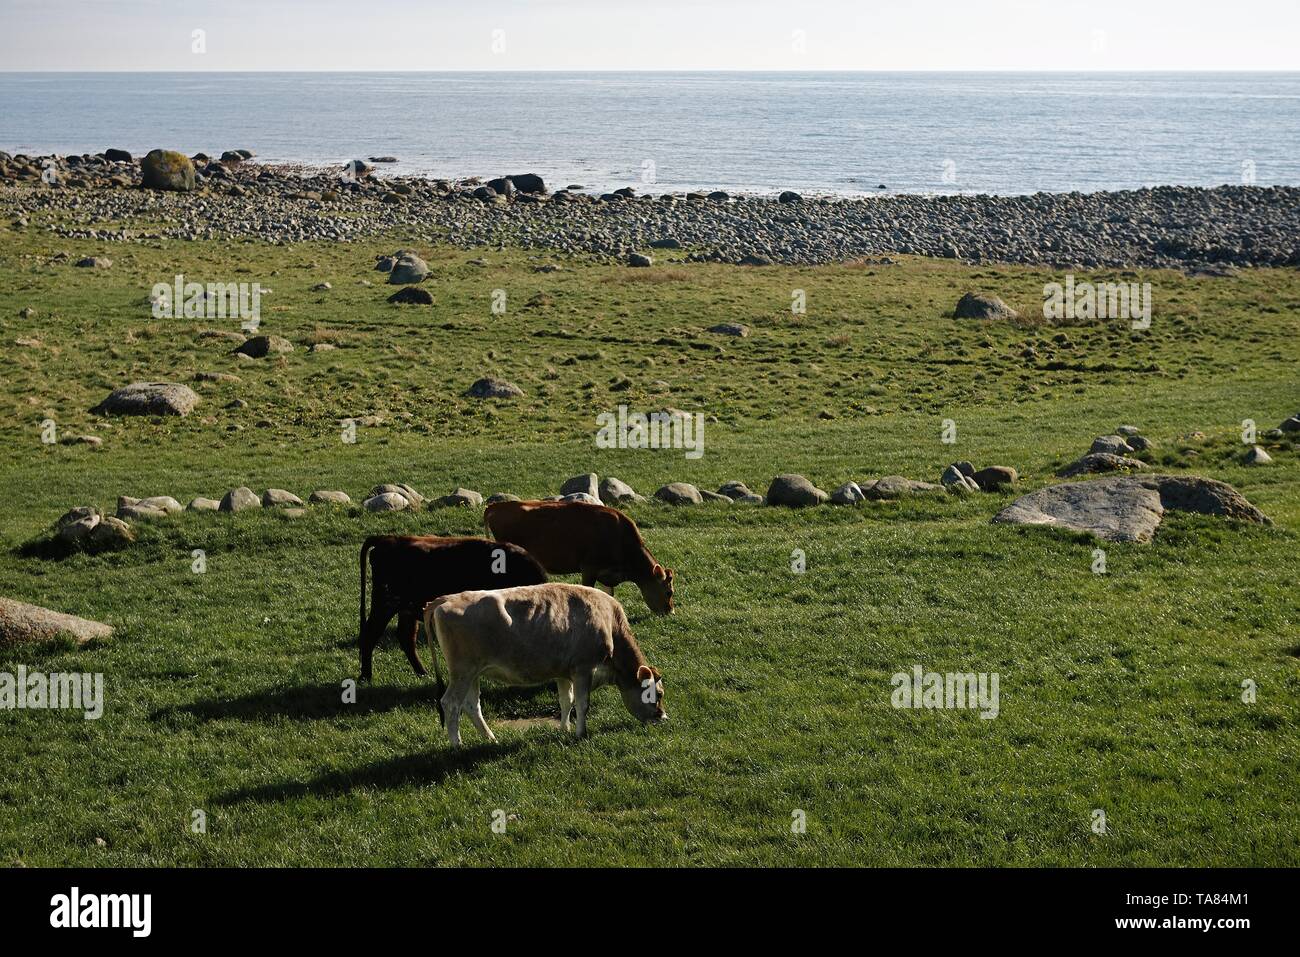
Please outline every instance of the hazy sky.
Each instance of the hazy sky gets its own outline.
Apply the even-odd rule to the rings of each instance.
[[[445,0],[0,0],[0,70],[810,70],[1113,70],[1300,69],[1300,0],[888,0]]]

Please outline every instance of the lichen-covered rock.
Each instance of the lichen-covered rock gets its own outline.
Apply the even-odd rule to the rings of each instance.
[[[194,165],[188,156],[175,151],[156,149],[147,153],[141,162],[142,185],[148,188],[171,191],[192,191],[196,185]]]
[[[467,391],[468,396],[481,399],[492,398],[516,398],[524,395],[524,391],[511,382],[491,377],[484,377],[475,381]]]
[[[954,318],[993,319],[1015,319],[1019,314],[998,297],[967,292],[962,296],[954,310]]]
[[[249,509],[262,507],[262,500],[250,488],[241,486],[228,491],[219,503],[219,510],[223,512],[237,512]]]

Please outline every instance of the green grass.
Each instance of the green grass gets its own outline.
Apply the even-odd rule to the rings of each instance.
[[[1300,466],[1292,443],[1267,443],[1276,464],[1252,470],[1237,463],[1242,419],[1270,428],[1300,407],[1300,284],[1294,271],[1252,270],[1224,280],[1145,272],[1156,298],[1152,329],[1134,333],[1124,322],[987,324],[947,318],[962,291],[992,290],[1032,317],[1051,272],[931,262],[758,269],[663,263],[650,270],[568,264],[553,274],[532,271],[547,256],[428,247],[434,307],[391,307],[373,258],[412,241],[286,248],[254,243],[97,244],[0,230],[0,594],[113,623],[114,638],[78,650],[67,644],[0,648],[0,668],[104,672],[108,707],[99,722],[70,713],[0,711],[0,865],[745,864],[1240,865],[1300,863],[1297,581],[1300,577]],[[375,683],[344,705],[341,682],[356,676],[357,544],[377,531],[475,533],[481,516],[470,510],[379,516],[321,507],[296,520],[278,514],[190,515],[137,527],[140,541],[125,552],[45,561],[19,551],[72,505],[112,507],[117,495],[217,496],[233,486],[347,490],[356,500],[379,481],[408,482],[429,496],[456,486],[541,496],[580,471],[619,476],[647,495],[664,482],[744,480],[760,493],[775,473],[801,471],[824,488],[893,472],[933,481],[953,459],[1015,466],[1030,490],[1120,423],[1136,423],[1157,443],[1153,464],[1229,480],[1275,520],[1267,529],[1173,515],[1150,546],[1106,545],[1108,575],[1091,574],[1093,539],[988,524],[1010,496],[947,497],[800,511],[719,506],[630,508],[657,559],[678,570],[678,615],[653,618],[631,585],[619,589],[644,650],[666,677],[668,725],[639,727],[609,689],[596,693],[589,740],[502,720],[550,715],[551,693],[488,687],[483,708],[502,743],[450,752],[430,697],[390,638],[378,650]],[[263,328],[299,346],[282,358],[236,363],[227,344],[196,335],[235,321],[152,319],[148,290],[180,272],[193,280],[262,282]],[[705,455],[595,448],[596,415],[623,403],[645,412],[669,406],[707,414]],[[889,676],[912,668],[1000,673],[1001,715],[893,709]],[[138,380],[190,381],[196,371],[233,371],[242,382],[194,386],[204,401],[186,420],[99,419],[86,411],[115,386]],[[515,402],[478,402],[461,394],[482,374],[504,375],[528,393]],[[41,444],[40,423],[49,417],[63,433],[101,435],[104,449]],[[76,269],[50,258],[59,251],[113,258],[109,270]],[[751,325],[747,340],[704,332],[720,320]],[[340,418],[380,416],[345,445]],[[793,289],[806,290],[807,315],[790,315]],[[957,445],[939,442],[943,419],[958,423]],[[194,808],[207,811],[207,834],[189,832]],[[207,574],[190,572],[193,548],[207,551]],[[491,313],[493,289],[507,290],[507,313]],[[1240,701],[1245,678],[1258,683],[1256,704]],[[807,573],[790,572],[792,550],[807,554]],[[1106,811],[1107,833],[1091,831],[1092,809]],[[794,810],[807,812],[807,833],[791,833]],[[503,835],[491,830],[494,810],[511,815]],[[307,354],[309,341],[334,341],[336,351]]]

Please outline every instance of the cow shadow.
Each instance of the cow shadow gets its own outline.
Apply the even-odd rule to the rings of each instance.
[[[471,772],[483,763],[508,757],[523,748],[522,740],[502,743],[469,745],[456,749],[445,746],[426,751],[373,762],[353,769],[329,771],[304,781],[283,781],[236,789],[215,795],[212,802],[222,807],[245,803],[265,803],[289,801],[305,797],[335,798],[345,796],[358,789],[392,789],[415,785],[437,785],[450,776]]]
[[[271,688],[231,698],[211,698],[156,710],[150,716],[151,721],[164,722],[190,716],[202,721],[233,720],[256,722],[283,719],[307,721],[375,714],[413,707],[436,711],[435,684],[431,679],[415,685],[390,685],[357,683],[355,703],[344,703],[342,682]],[[558,710],[553,687],[541,686],[526,688],[485,685],[482,690],[482,701],[487,709],[503,718],[532,717],[543,709]]]

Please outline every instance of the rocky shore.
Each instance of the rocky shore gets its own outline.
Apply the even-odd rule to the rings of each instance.
[[[0,217],[16,229],[46,229],[67,239],[118,240],[253,238],[278,243],[357,240],[391,235],[464,247],[522,247],[599,260],[626,261],[635,254],[680,248],[688,260],[757,265],[776,263],[810,265],[895,254],[912,254],[974,262],[1046,265],[1061,268],[1162,268],[1215,272],[1250,266],[1300,266],[1300,187],[1227,186],[1215,188],[1165,187],[1113,193],[957,196],[883,195],[865,199],[810,198],[786,191],[777,198],[729,196],[724,193],[663,194],[652,187],[632,187],[601,195],[546,184],[535,174],[455,181],[379,175],[373,162],[356,160],[329,170],[260,165],[248,150],[190,157],[156,150],[144,159],[112,150],[79,156],[33,157],[0,152]]]

